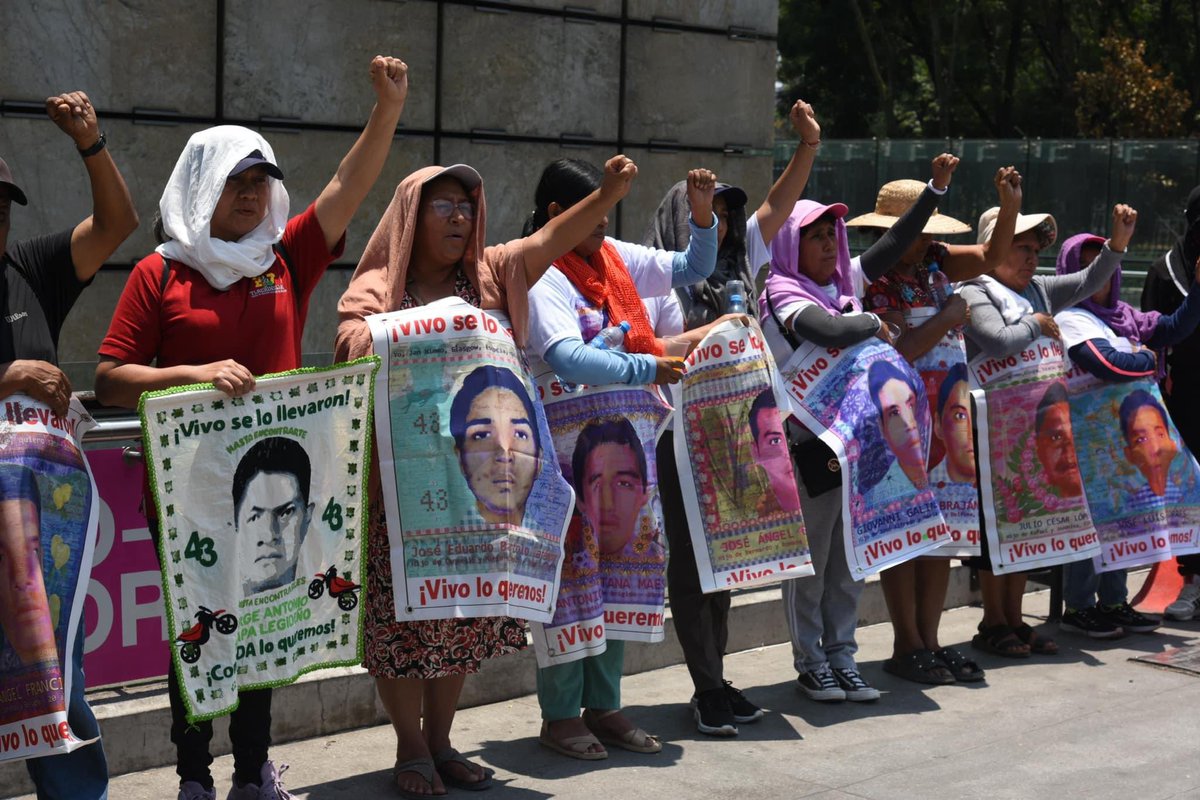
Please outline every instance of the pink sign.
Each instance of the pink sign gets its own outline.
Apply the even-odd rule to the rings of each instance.
[[[87,450],[85,454],[92,468],[100,497],[98,538],[85,608],[85,671],[88,688],[128,683],[165,676],[169,661],[160,570],[145,518],[140,511],[144,469],[141,460],[124,458],[121,447],[100,450]]]

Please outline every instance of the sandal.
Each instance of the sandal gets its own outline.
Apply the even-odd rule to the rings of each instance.
[[[592,734],[555,739],[549,732],[549,721],[544,720],[539,737],[539,743],[549,749],[566,756],[581,760],[590,761],[608,759],[608,751],[593,752],[588,749],[592,746],[601,744],[600,740]]]
[[[633,752],[649,754],[658,753],[663,749],[660,741],[640,728],[633,728],[620,735],[598,729],[592,724],[618,713],[619,709],[605,711],[597,713],[589,709],[584,712],[583,718],[585,723],[603,744],[618,747]],[[592,722],[588,722],[590,713]]]
[[[433,762],[437,771],[445,785],[459,789],[470,791],[482,791],[490,788],[495,771],[486,767],[482,767],[482,777],[476,780],[470,780],[461,778],[445,767],[452,762],[463,765],[466,770],[474,774],[474,768],[478,766],[466,758],[453,747],[449,747],[433,754]]]
[[[427,757],[420,757],[403,762],[397,761],[393,768],[393,784],[402,797],[408,798],[408,800],[423,800],[427,798],[444,796],[446,792],[438,793],[433,792],[433,782],[435,771],[435,766],[433,760]],[[405,789],[399,786],[398,780],[400,773],[411,772],[422,778],[429,787],[429,792],[423,793]]]
[[[919,649],[902,656],[893,657],[884,661],[882,667],[884,671],[896,676],[913,682],[930,685],[946,685],[955,683],[955,677],[949,668],[944,664],[928,649]]]
[[[976,663],[954,648],[947,647],[936,651],[935,656],[943,662],[957,681],[964,682],[979,682],[985,680],[985,671]]]
[[[1016,637],[1029,647],[1031,653],[1042,655],[1056,655],[1060,651],[1057,644],[1052,638],[1040,636],[1033,627],[1027,624],[1023,624],[1013,629]]]
[[[971,644],[973,648],[998,656],[1017,659],[1029,658],[1030,654],[1029,646],[1021,640],[1007,624],[1000,623],[986,628],[980,622],[979,633],[972,638]]]

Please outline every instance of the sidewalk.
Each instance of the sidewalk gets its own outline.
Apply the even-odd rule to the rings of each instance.
[[[460,711],[455,726],[457,748],[497,769],[497,785],[479,798],[585,798],[604,797],[713,798],[1085,798],[1200,798],[1200,677],[1132,662],[1131,657],[1200,642],[1200,622],[1170,623],[1157,633],[1101,643],[1056,633],[1062,654],[1016,662],[982,655],[978,660],[989,671],[986,687],[924,687],[887,676],[879,666],[890,653],[890,625],[861,627],[859,661],[867,678],[885,692],[876,704],[818,705],[796,694],[789,646],[775,645],[733,654],[727,658],[727,676],[769,711],[766,717],[733,740],[716,740],[696,734],[685,704],[692,690],[685,668],[676,665],[627,677],[623,685],[629,716],[667,742],[663,752],[652,757],[617,751],[606,761],[591,764],[570,760],[537,746],[539,716],[536,697],[528,696]],[[395,742],[388,725],[281,745],[272,750],[275,761],[293,764],[286,781],[290,791],[307,800],[359,800],[398,797],[388,784]],[[113,800],[172,800],[178,785],[172,768],[160,768],[116,777],[109,792]],[[973,607],[946,612],[942,644],[966,645],[981,614]],[[214,764],[219,797],[224,797],[233,763],[227,755]],[[1048,595],[1043,591],[1026,597],[1027,614],[1045,615]]]

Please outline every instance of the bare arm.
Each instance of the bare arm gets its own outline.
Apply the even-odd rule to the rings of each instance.
[[[108,150],[106,146],[98,152],[83,159],[90,182],[93,204],[93,213],[77,225],[71,234],[71,255],[77,279],[83,282],[89,281],[117,248],[138,226],[138,217],[126,184]],[[85,151],[99,143],[100,133],[95,110],[84,92],[78,91],[47,98],[45,105],[48,115],[63,132],[70,136],[78,150]]]
[[[332,251],[343,236],[351,219],[377,180],[386,161],[408,91],[407,67],[403,61],[393,57],[374,56],[368,69],[377,101],[361,134],[341,162],[335,174],[315,201],[315,214],[324,234],[327,247]]]
[[[998,170],[994,179],[1000,202],[1000,210],[993,233],[989,241],[981,245],[947,245],[947,255],[943,269],[948,277],[955,282],[969,280],[989,272],[1007,259],[1014,234],[1016,219],[1021,207],[1022,197],[1021,177],[1014,167],[1009,166]]]
[[[232,396],[239,396],[252,390],[255,384],[254,378],[248,369],[232,360],[228,360],[202,365],[185,365],[163,368],[125,362],[110,358],[101,358],[97,366],[95,378],[95,391],[97,400],[105,405],[135,409],[143,392],[204,383],[213,383],[216,388]]]
[[[803,192],[810,174],[820,142],[821,130],[810,105],[798,99],[788,115],[800,141],[786,168],[772,187],[763,203],[755,213],[764,242],[769,244],[787,219]]]
[[[951,329],[964,323],[967,317],[967,305],[961,296],[955,294],[948,299],[945,306],[919,326],[912,328],[907,328],[903,315],[892,309],[880,315],[886,320],[897,324],[902,332],[895,345],[896,349],[911,363],[933,349]]]

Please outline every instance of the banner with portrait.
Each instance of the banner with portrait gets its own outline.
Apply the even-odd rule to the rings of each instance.
[[[454,296],[425,306],[368,317],[376,352],[387,367],[376,387],[376,421],[381,482],[389,534],[397,618],[403,620],[504,616],[549,622],[554,609],[565,529],[573,503],[572,490],[561,474],[547,422],[524,358],[502,313],[480,310]]]
[[[656,386],[579,386],[569,393],[550,369],[539,363],[536,378],[562,474],[574,488],[577,502],[567,530],[557,606],[550,622],[531,624],[531,633],[540,667],[565,663],[603,652],[608,639],[647,642],[660,642],[664,638],[665,540],[657,478],[656,443],[672,410]]]
[[[682,493],[702,591],[706,593],[767,584],[814,573],[784,423],[787,400],[776,396],[775,365],[758,328],[732,320],[713,329],[686,359],[684,379],[675,388],[674,445]]]
[[[1147,379],[1118,383],[1104,382],[1075,366],[1068,376],[1072,425],[1087,504],[1102,547],[1096,558],[1096,571],[1110,571],[1162,561],[1177,555],[1200,551],[1200,469],[1167,412],[1157,384]]]
[[[1018,353],[1000,359],[978,355],[969,365],[977,413],[979,462],[983,503],[982,514],[994,573],[1001,574],[1055,565],[1098,555],[1100,544],[1084,499],[1082,479],[1078,465],[1066,381],[1066,364],[1061,341],[1042,336]]]
[[[892,347],[874,338],[848,348],[827,348],[808,342],[796,351],[780,371],[791,409],[801,424],[818,435],[835,452],[841,466],[843,520],[847,560],[853,577],[860,580],[889,567],[926,553],[946,542],[948,532],[926,470],[928,444],[931,433],[929,406],[922,379]]]
[[[952,328],[926,353],[916,359],[913,365],[923,381],[930,408],[933,434],[929,446],[929,478],[949,532],[946,542],[931,555],[958,557],[979,555],[980,517],[977,487],[972,412],[964,337],[961,328]],[[910,328],[920,326],[937,313],[935,308],[915,308],[905,312],[905,321]]]
[[[173,660],[189,720],[210,719],[236,707],[239,692],[285,684],[314,669],[358,664],[361,660],[362,607],[360,601],[365,568],[366,484],[371,448],[372,387],[379,360],[372,357],[326,368],[312,368],[258,378],[254,390],[234,399],[206,384],[145,393],[139,402],[146,465],[157,511],[159,551]]]
[[[93,476],[82,453],[80,438],[95,422],[74,397],[65,416],[58,416],[47,406],[27,396],[16,394],[3,398],[0,414],[0,762],[61,754],[96,741],[78,739],[67,721],[73,684],[71,658],[78,638],[84,635],[82,618],[98,521],[97,496]]]

